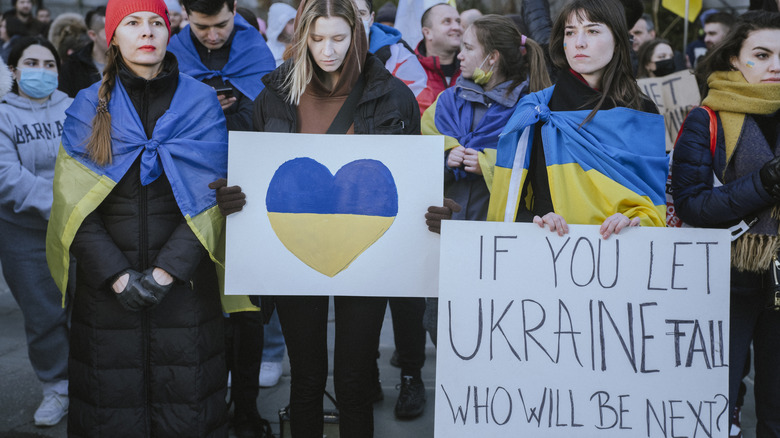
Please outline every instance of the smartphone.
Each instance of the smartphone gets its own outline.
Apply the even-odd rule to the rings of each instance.
[[[234,91],[232,87],[226,87],[222,88],[219,88],[215,89],[215,90],[218,95],[222,95],[226,97],[226,98],[230,98],[234,96]]]

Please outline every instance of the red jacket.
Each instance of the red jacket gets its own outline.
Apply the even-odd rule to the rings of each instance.
[[[427,56],[424,39],[418,45],[415,52],[427,75],[427,83],[426,88],[417,95],[417,101],[420,108],[421,114],[435,101],[439,94],[447,88],[455,84],[456,80],[460,75],[459,61],[455,57],[456,69],[448,84],[445,76],[441,68],[439,57],[435,56]]]

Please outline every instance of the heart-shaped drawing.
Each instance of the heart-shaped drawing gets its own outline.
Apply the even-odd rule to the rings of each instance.
[[[325,166],[310,158],[296,158],[282,164],[276,171],[270,182],[266,197],[266,206],[271,225],[277,236],[287,249],[308,266],[325,275],[333,277],[345,269],[362,253],[377,241],[391,226],[398,211],[398,193],[392,174],[384,164],[376,160],[364,159],[353,161],[345,165],[333,176]]]

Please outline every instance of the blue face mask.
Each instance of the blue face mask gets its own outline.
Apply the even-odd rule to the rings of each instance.
[[[57,74],[48,70],[39,68],[26,68],[21,70],[21,76],[18,82],[19,89],[28,96],[36,99],[48,97],[55,91],[58,85],[58,78]]]

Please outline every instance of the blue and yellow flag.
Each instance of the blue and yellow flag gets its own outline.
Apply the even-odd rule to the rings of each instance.
[[[209,87],[181,73],[169,110],[158,119],[151,139],[147,139],[142,123],[126,91],[118,79],[112,91],[108,109],[112,117],[112,162],[104,166],[99,166],[89,158],[86,147],[92,128],[92,120],[96,111],[100,82],[80,92],[66,113],[62,145],[56,161],[54,181],[54,198],[47,234],[47,261],[54,280],[64,295],[68,280],[69,254],[70,246],[84,219],[100,205],[137,158],[141,155],[141,184],[147,185],[165,172],[177,203],[188,224],[215,262],[221,289],[224,283],[224,219],[218,211],[214,191],[208,189],[209,182],[226,176],[227,162],[227,132],[224,116],[215,95]],[[257,310],[245,296],[227,296],[223,295],[223,308],[227,311]]]
[[[398,192],[392,173],[381,161],[366,159],[359,159],[346,164],[334,175],[322,164],[308,157],[300,157],[285,162],[275,172],[267,190],[266,205],[270,223],[277,236],[289,251],[308,266],[329,277],[333,277],[347,268],[363,252],[376,242],[392,225],[398,213]]]
[[[584,126],[579,125],[590,114],[589,110],[551,112],[548,105],[554,87],[530,94],[522,99],[499,140],[496,168],[488,213],[488,221],[515,221],[522,190],[528,170],[536,122],[542,122],[541,135],[554,211],[571,224],[601,224],[607,217],[619,212],[631,218],[640,217],[642,226],[664,226],[666,205],[664,191],[668,168],[668,162],[665,156],[664,121],[662,116],[621,107],[600,111]]]
[[[274,70],[276,66],[274,57],[262,36],[244,19],[237,13],[234,18],[235,35],[231,43],[228,61],[221,70],[215,71],[206,67],[201,60],[190,32],[190,24],[171,38],[167,50],[176,55],[180,70],[200,81],[218,77],[234,86],[243,94],[253,100],[257,97],[264,87],[261,79],[268,73]]]

